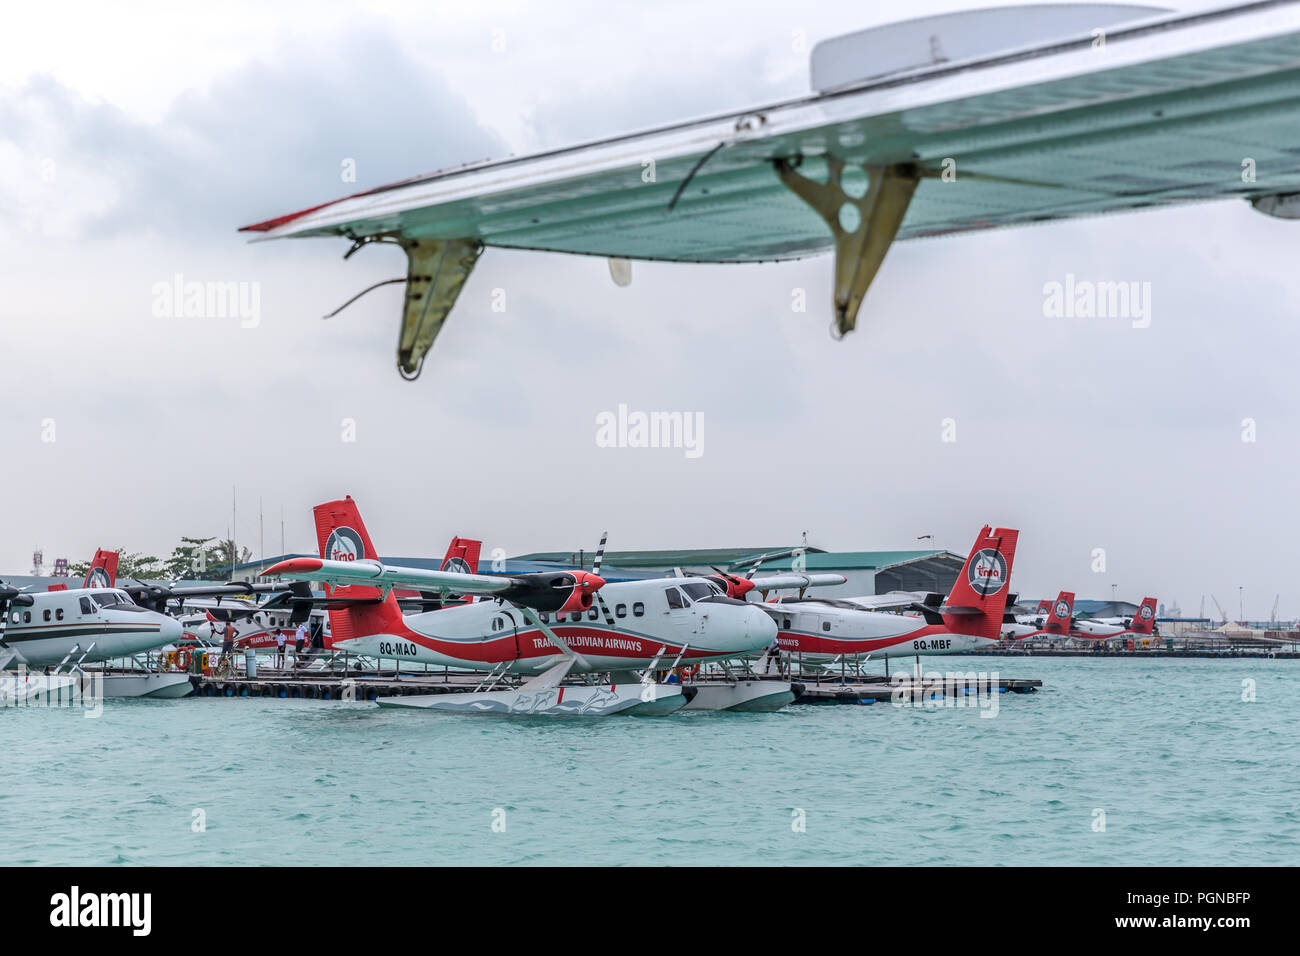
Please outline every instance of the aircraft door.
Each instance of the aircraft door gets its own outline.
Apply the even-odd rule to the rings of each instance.
[[[504,610],[503,613],[505,620],[506,626],[512,629],[513,633],[513,637],[514,659],[518,659],[523,656],[519,637],[520,623],[519,616],[515,611],[509,610]]]
[[[665,589],[666,608],[664,612],[670,625],[670,631],[675,635],[678,642],[684,644],[690,642],[695,629],[695,618],[691,601],[678,586],[674,585]]]

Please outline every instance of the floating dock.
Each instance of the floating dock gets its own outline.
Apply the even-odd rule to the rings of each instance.
[[[1035,648],[999,647],[959,653],[953,656],[1052,657],[1080,657],[1100,660],[1118,658],[1162,659],[1187,658],[1212,659],[1300,659],[1300,651],[1285,650],[1252,646],[1231,648],[1186,648],[1172,649],[1160,648],[1103,650],[1087,648]]]
[[[481,675],[419,673],[404,675],[365,673],[345,676],[326,672],[310,673],[262,671],[255,677],[234,676],[220,677],[193,675],[191,679],[198,696],[295,698],[363,701],[394,696],[469,693],[482,685]],[[911,674],[901,673],[889,679],[883,675],[865,675],[834,679],[794,676],[772,680],[792,681],[796,704],[864,704],[902,699],[915,701],[941,697],[986,696],[996,693],[1030,694],[1040,690],[1042,680],[998,678],[978,674],[966,680],[948,675],[926,675],[918,682]],[[685,687],[709,688],[734,683],[721,678],[686,683]]]
[[[1042,685],[1041,679],[993,678],[989,675],[975,675],[969,680],[949,675],[925,675],[918,682],[910,673],[890,678],[880,675],[865,675],[845,680],[809,682],[795,685],[802,688],[795,703],[822,704],[863,704],[901,700],[908,702],[946,697],[956,699],[969,696],[984,697],[997,693],[1029,694],[1038,692]]]

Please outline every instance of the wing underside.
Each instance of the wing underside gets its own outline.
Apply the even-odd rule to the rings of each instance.
[[[704,262],[754,262],[836,251],[836,315],[841,331],[852,329],[862,297],[891,242],[1208,199],[1249,198],[1267,211],[1269,198],[1300,191],[1300,23],[1294,3],[1270,2],[1199,14],[1183,14],[1110,31],[1100,46],[1091,35],[976,61],[943,64],[741,114],[706,119],[528,157],[476,165],[395,184],[247,228],[269,237],[340,235],[354,240],[399,242],[410,257],[405,325],[439,328],[483,245],[638,259]],[[409,373],[418,370],[420,329],[404,328]]]

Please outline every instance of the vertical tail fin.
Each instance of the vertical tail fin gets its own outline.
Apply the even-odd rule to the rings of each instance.
[[[352,561],[362,559],[379,560],[354,500],[348,495],[345,499],[327,502],[313,509],[321,557],[330,560]]]
[[[439,570],[473,574],[477,573],[481,550],[482,542],[478,540],[453,537],[448,547],[443,561]]]
[[[1038,616],[1045,616],[1049,614],[1051,607],[1051,602],[1045,599],[1039,601],[1039,603],[1034,613]]]
[[[947,603],[954,608],[974,608],[978,614],[958,613],[943,615],[945,624],[950,630],[995,640],[999,637],[1009,591],[1009,584],[1018,538],[1018,530],[1001,528],[993,529],[986,525],[982,528],[948,597]]]
[[[87,588],[97,587],[110,588],[115,587],[120,555],[116,552],[98,549],[88,569],[82,587]]]
[[[1155,597],[1145,597],[1142,602],[1137,613],[1133,616],[1130,626],[1130,630],[1139,635],[1151,635],[1154,630],[1157,602]]]
[[[478,540],[461,538],[455,535],[451,540],[439,570],[473,574],[477,574],[482,542]],[[472,596],[460,596],[443,593],[438,595],[426,594],[425,597],[430,599],[425,606],[428,610],[471,603],[478,599]]]
[[[1075,597],[1074,592],[1061,591],[1050,609],[1044,629],[1053,634],[1069,634],[1073,613],[1073,604]]]
[[[321,557],[330,560],[378,560],[377,553],[354,500],[349,495],[344,499],[323,503],[313,509]],[[329,611],[330,633],[326,642],[329,647],[336,641],[376,633],[392,633],[401,622],[401,612],[395,595],[390,592],[381,604],[331,607]],[[382,596],[381,589],[367,585],[351,585],[326,588],[327,597],[339,599],[373,599]]]

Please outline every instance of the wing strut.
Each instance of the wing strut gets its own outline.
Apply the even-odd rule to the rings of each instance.
[[[827,155],[828,182],[824,184],[808,178],[796,171],[803,157],[777,159],[776,169],[784,184],[817,212],[832,230],[835,248],[835,275],[834,298],[836,328],[841,336],[854,329],[861,303],[900,227],[918,183],[923,176],[936,175],[911,163],[885,166],[862,166],[869,178],[869,188],[862,197],[854,198],[845,192],[840,182],[845,160]],[[848,230],[841,216],[846,206],[855,210],[857,222]]]
[[[398,238],[408,257],[408,267],[403,317],[397,354],[399,372],[407,381],[418,378],[425,358],[483,249],[482,243],[474,239],[414,239]]]

